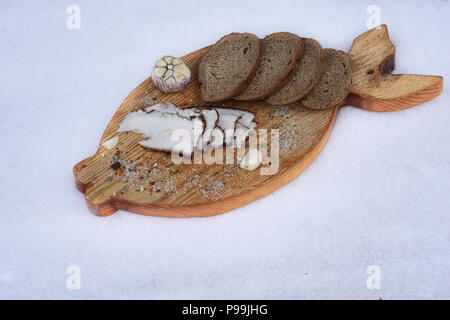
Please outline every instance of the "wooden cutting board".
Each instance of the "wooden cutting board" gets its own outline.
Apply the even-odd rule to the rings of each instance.
[[[406,74],[398,75],[389,74],[394,68],[395,47],[390,41],[386,25],[382,25],[359,36],[354,40],[350,53],[352,65],[352,91],[343,102],[331,109],[316,111],[307,109],[298,104],[274,107],[262,101],[252,102],[229,101],[218,105],[238,108],[255,112],[256,129],[279,129],[279,171],[273,175],[261,175],[259,170],[249,171],[241,169],[238,164],[173,164],[169,154],[147,150],[137,143],[144,137],[132,132],[117,133],[118,126],[125,115],[156,102],[170,101],[180,106],[202,106],[197,70],[201,58],[211,47],[207,47],[186,55],[182,58],[191,69],[192,77],[187,89],[179,93],[165,94],[155,88],[150,78],[141,83],[123,102],[105,130],[95,155],[80,162],[73,167],[77,188],[84,193],[89,209],[98,216],[107,216],[120,209],[148,215],[174,217],[211,216],[229,211],[262,197],[284,185],[300,174],[317,156],[327,141],[339,108],[343,105],[350,105],[371,111],[381,112],[402,110],[420,104],[437,96],[442,92],[443,77]],[[112,151],[104,148],[102,143],[118,135],[119,144]],[[118,161],[124,165],[118,170],[110,166]]]

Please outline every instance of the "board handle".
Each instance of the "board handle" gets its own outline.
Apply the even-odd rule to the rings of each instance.
[[[408,74],[390,74],[393,70],[395,66],[395,47],[390,40],[387,27],[386,25],[381,25],[360,35],[354,40],[349,54],[351,59],[352,67],[352,82],[350,92],[346,99],[345,103],[366,110],[378,112],[386,112],[402,110],[412,107],[437,97],[442,92],[443,84],[443,78],[440,76],[435,76]]]

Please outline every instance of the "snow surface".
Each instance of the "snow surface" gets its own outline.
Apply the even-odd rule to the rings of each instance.
[[[163,1],[30,1],[0,1],[0,109],[0,169],[0,298],[92,299],[97,298],[196,298],[288,298],[347,298],[351,299],[450,298],[450,142],[450,96],[446,85],[450,75],[450,55],[448,43],[450,7],[448,1],[267,1]],[[231,31],[247,31],[262,36],[275,31],[289,31],[317,39],[326,47],[348,50],[354,38],[367,30],[367,7],[376,4],[381,10],[381,22],[389,26],[391,39],[397,48],[395,73],[441,74],[445,80],[443,95],[430,102],[405,111],[392,113],[372,113],[350,107],[342,108],[328,143],[318,158],[301,176],[269,196],[226,214],[209,218],[175,219],[142,216],[120,211],[108,218],[99,218],[89,213],[82,194],[75,189],[72,166],[95,152],[104,129],[127,94],[150,75],[154,62],[165,54],[180,56],[212,43]],[[81,30],[69,30],[66,26],[67,8],[71,3],[81,8]],[[71,265],[78,266],[81,273],[81,289],[69,290],[66,284]],[[367,289],[368,269],[371,265],[378,266],[381,273],[380,289]]]

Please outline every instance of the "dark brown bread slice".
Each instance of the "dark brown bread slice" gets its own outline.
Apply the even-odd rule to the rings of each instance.
[[[320,43],[313,39],[305,38],[303,39],[304,47],[304,52],[299,64],[291,80],[279,90],[272,95],[268,97],[265,101],[273,105],[285,105],[296,101],[302,98],[315,86],[319,79],[322,72],[323,58],[323,51]]]
[[[199,81],[201,85],[201,96],[203,101],[208,102],[218,102],[230,99],[244,90],[245,90],[258,69],[260,63],[261,49],[261,40],[255,35],[248,33],[232,33],[221,38],[205,55],[202,59],[199,66]]]
[[[338,104],[344,100],[349,92],[351,83],[351,64],[349,56],[345,52],[332,49],[323,49],[323,71],[319,81],[313,89],[308,94],[302,102],[303,105],[312,109],[324,109],[332,107]]]
[[[235,97],[236,100],[251,101],[263,99],[274,93],[288,82],[294,74],[294,72],[297,67],[303,52],[303,42],[301,38],[294,34],[286,32],[281,32],[266,36],[262,41],[262,51],[261,62],[256,74],[245,91]]]

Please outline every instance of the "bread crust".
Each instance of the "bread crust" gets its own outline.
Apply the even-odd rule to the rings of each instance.
[[[310,109],[319,110],[331,108],[343,102],[347,96],[350,91],[351,79],[351,70],[352,72],[351,60],[346,52],[343,51],[330,48],[328,48],[323,50],[324,55],[326,51],[333,51],[339,54],[344,57],[348,60],[348,71],[349,71],[346,78],[345,79],[346,83],[344,83],[345,87],[343,89],[345,93],[345,94],[338,99],[332,103],[331,102],[326,104],[327,105],[319,105],[308,99],[308,95],[305,96],[301,101],[303,106],[304,106]],[[320,83],[320,78],[319,81]]]
[[[306,96],[318,82],[320,78],[323,71],[323,51],[322,47],[319,42],[314,39],[310,38],[303,38],[303,48],[305,48],[306,41],[311,40],[315,42],[319,46],[320,50],[319,65],[319,71],[317,76],[312,83],[308,86],[304,92],[300,92],[296,95],[289,98],[284,99],[281,97],[277,98],[272,95],[268,97],[265,101],[272,105],[285,105],[290,104],[299,100]],[[300,61],[297,67],[300,67],[301,58]],[[286,83],[287,86],[290,83]],[[281,90],[284,86],[280,88]],[[278,92],[277,90],[274,94]]]
[[[211,99],[204,96],[203,88],[201,91],[201,95],[202,101],[210,103],[221,102],[232,99],[235,96],[242,92],[247,88],[257,71],[259,67],[261,59],[261,40],[255,35],[251,33],[241,33],[233,32],[222,37],[205,53],[199,65],[199,75],[198,80],[200,84],[201,88],[204,82],[202,68],[203,70],[203,63],[205,60],[205,58],[213,47],[221,43],[226,40],[232,36],[237,35],[246,35],[252,37],[258,38],[257,45],[258,43],[257,52],[257,57],[255,60],[253,65],[245,77],[242,78],[236,88],[223,96]]]
[[[292,35],[296,36],[299,44],[299,49],[297,53],[294,57],[291,62],[288,66],[285,72],[274,86],[270,89],[259,95],[259,96],[248,98],[236,96],[234,99],[240,101],[255,101],[264,99],[277,91],[287,83],[291,80],[303,54],[304,44],[302,38],[297,35],[287,32],[277,32],[266,36],[262,41],[281,35],[288,35],[292,36]]]

